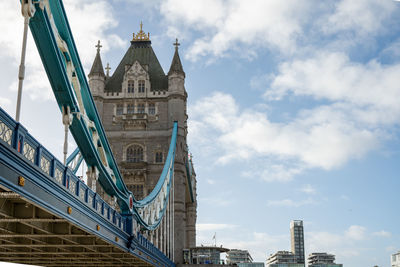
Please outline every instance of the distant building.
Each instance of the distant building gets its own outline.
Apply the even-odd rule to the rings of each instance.
[[[269,256],[267,262],[267,266],[270,267],[304,267],[306,266],[302,263],[297,263],[296,261],[296,257],[292,252],[286,251],[279,251]]]
[[[291,241],[291,250],[294,255],[295,255],[296,259],[296,263],[300,263],[304,264],[305,262],[304,240],[304,238],[303,221],[299,220],[295,220],[290,223]]]
[[[391,259],[391,267],[400,267],[400,251],[394,254],[392,254]]]
[[[221,246],[222,247],[210,246],[202,246],[200,247],[194,247],[183,251],[184,257],[184,263],[189,264],[219,264],[221,263],[220,254],[224,252],[228,252],[230,250]]]
[[[270,255],[267,260],[267,265],[270,266],[274,264],[292,263],[296,263],[296,259],[295,255],[291,252],[287,251],[279,251],[275,253]]]
[[[343,267],[343,265],[341,264],[336,264],[335,261],[335,255],[324,253],[310,253],[308,257],[308,267]]]
[[[231,250],[227,252],[226,258],[227,264],[248,263],[251,263],[253,260],[250,254],[247,250],[231,249]]]
[[[291,252],[287,251],[279,251],[275,253],[270,255],[267,260],[267,266],[272,267],[304,267],[305,265],[304,239],[303,221],[299,220],[295,220],[290,222],[291,244]]]

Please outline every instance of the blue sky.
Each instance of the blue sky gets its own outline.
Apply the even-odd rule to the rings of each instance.
[[[306,252],[328,252],[337,255],[337,262],[351,267],[374,266],[390,267],[390,254],[400,250],[399,203],[400,144],[399,140],[400,104],[400,2],[371,0],[311,1],[250,1],[228,0],[178,1],[121,1],[68,0],[64,2],[76,43],[87,74],[94,57],[97,40],[102,40],[102,63],[109,62],[113,71],[128,47],[133,32],[137,32],[142,20],[145,32],[150,32],[153,47],[165,71],[169,68],[173,53],[172,42],[179,37],[181,58],[186,74],[186,88],[188,92],[189,142],[198,178],[198,209],[197,244],[211,244],[215,231],[218,244],[230,248],[248,249],[256,261],[264,261],[266,256],[276,251],[290,249],[289,224],[292,219],[304,219]],[[61,158],[63,141],[61,118],[31,37],[28,42],[27,75],[23,98],[22,121],[33,135]],[[0,104],[11,116],[15,114],[17,79],[23,22],[17,1],[6,1],[0,21],[0,83],[1,87]]]

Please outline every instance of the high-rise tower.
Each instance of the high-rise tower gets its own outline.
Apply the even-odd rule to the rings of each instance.
[[[141,23],[140,30],[133,38],[127,51],[112,75],[109,75],[109,67],[105,75],[100,56],[99,44],[95,60],[89,74],[89,82],[92,94],[113,152],[126,185],[134,195],[136,199],[142,199],[152,191],[158,180],[163,168],[169,145],[174,121],[178,121],[178,132],[174,171],[173,210],[174,214],[173,223],[174,232],[173,258],[176,263],[181,263],[183,259],[183,249],[195,246],[196,231],[195,230],[197,206],[196,197],[196,178],[188,152],[187,139],[187,93],[184,86],[185,76],[179,55],[178,47],[179,43],[175,42],[175,50],[170,69],[166,76],[152,48],[149,34],[144,34]],[[151,232],[153,243],[160,247],[157,243],[162,237],[163,233],[158,230]],[[106,195],[97,187],[97,191],[107,199]]]
[[[304,238],[303,221],[299,220],[293,220],[295,221],[291,221],[290,225],[291,239],[291,252],[295,255],[296,261],[297,263],[304,264],[305,262],[304,240]]]

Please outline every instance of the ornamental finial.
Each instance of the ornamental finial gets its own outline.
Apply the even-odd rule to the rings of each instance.
[[[107,63],[107,65],[105,69],[106,69],[106,76],[109,77],[109,72],[111,68],[109,65],[109,63]]]
[[[172,44],[174,45],[176,50],[178,50],[178,45],[179,47],[180,43],[178,43],[178,39],[177,37],[175,43]]]
[[[135,36],[135,33],[133,33],[133,37],[132,42],[143,41],[147,41],[151,40],[149,38],[150,34],[148,32],[146,36],[146,34],[143,30],[143,24],[141,20],[140,26],[140,30]]]
[[[100,48],[103,46],[100,44],[100,40],[98,40],[98,42],[96,46],[95,46],[97,49],[98,54],[100,52]]]

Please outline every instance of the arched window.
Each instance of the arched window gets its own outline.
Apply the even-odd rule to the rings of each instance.
[[[135,163],[144,161],[143,160],[143,149],[141,146],[135,145],[133,145],[127,148],[126,159],[127,162],[133,162]]]
[[[161,152],[156,152],[155,157],[155,162],[158,163],[162,163],[163,161],[163,153]]]

